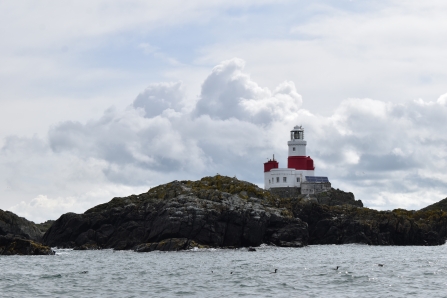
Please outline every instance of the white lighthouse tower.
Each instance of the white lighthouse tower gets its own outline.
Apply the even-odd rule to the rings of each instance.
[[[289,157],[292,156],[306,156],[306,147],[307,143],[304,139],[304,129],[300,126],[295,126],[293,130],[291,132],[290,141],[288,141],[289,151]]]
[[[307,143],[304,139],[304,128],[301,126],[295,126],[293,130],[290,133],[290,141],[288,141],[288,163],[287,168],[279,168],[279,164],[274,158],[265,163],[264,164],[264,187],[265,189],[290,187],[301,188],[301,184],[306,182],[317,183],[329,183],[327,177],[315,177],[314,174],[315,169],[313,161],[311,157],[306,155],[306,147]]]

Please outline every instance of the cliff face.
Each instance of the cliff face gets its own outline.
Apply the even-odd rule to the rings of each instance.
[[[29,221],[24,218],[20,217],[13,213],[8,211],[4,211],[0,209],[0,236],[13,235],[17,237],[37,241],[37,242],[41,241],[43,234],[36,226],[33,222]]]
[[[123,198],[115,198],[105,204],[99,205],[81,214],[68,213],[60,217],[50,228],[43,237],[44,243],[51,246],[86,248],[100,248],[131,249],[157,247],[165,247],[169,250],[181,249],[193,242],[198,245],[214,247],[240,247],[257,246],[263,243],[271,243],[276,245],[296,247],[307,245],[308,237],[307,224],[295,217],[289,209],[276,207],[278,199],[267,192],[250,183],[219,175],[214,177],[207,177],[197,181],[177,181],[156,187],[146,193]]]
[[[416,212],[399,209],[391,211],[379,211],[366,208],[360,208],[347,205],[343,206],[329,206],[312,203],[303,204],[299,203],[293,206],[293,213],[307,223],[309,227],[309,244],[337,244],[360,243],[374,245],[443,245],[447,236],[446,230],[447,224],[447,214],[442,212]]]
[[[447,214],[441,209],[447,210],[447,199],[427,207],[418,212],[399,209],[392,211],[380,211],[363,208],[362,200],[355,200],[353,193],[332,189],[331,191],[309,196],[298,194],[296,189],[281,188],[270,191],[281,198],[280,205],[292,211],[295,217],[299,218],[308,224],[309,238],[309,244],[337,244],[360,243],[374,245],[439,245],[444,244],[447,237]]]

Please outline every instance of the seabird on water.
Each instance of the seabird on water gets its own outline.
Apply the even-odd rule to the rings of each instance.
[[[277,270],[276,268],[274,272],[270,272],[270,274],[277,273],[278,268]]]
[[[338,266],[333,270],[338,270],[340,266]]]

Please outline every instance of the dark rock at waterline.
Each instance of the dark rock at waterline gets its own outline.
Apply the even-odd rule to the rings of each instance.
[[[12,235],[20,238],[27,239],[39,242],[42,238],[43,234],[39,229],[33,222],[29,221],[22,217],[20,217],[13,213],[8,211],[4,211],[0,209],[0,236]]]
[[[85,243],[87,244],[82,244],[84,245],[74,247],[73,250],[99,250],[103,248],[99,246],[95,243]]]
[[[139,252],[163,251],[176,251],[188,249],[191,249],[195,247],[204,248],[208,248],[206,247],[186,238],[169,238],[159,242],[149,243],[145,243],[138,245],[134,248],[134,251]]]
[[[295,217],[299,218],[308,224],[309,238],[309,244],[341,244],[358,243],[374,245],[439,245],[444,243],[447,236],[447,213],[439,210],[445,200],[416,212],[399,209],[392,211],[380,211],[364,208],[361,200],[355,200],[354,194],[336,189],[314,195],[299,195],[292,189],[282,188],[274,192],[281,198],[279,206],[285,207],[292,211]]]
[[[329,206],[312,203],[307,204],[298,204],[294,205],[293,210],[295,215],[308,223],[309,231],[309,244],[339,244],[360,243],[374,245],[439,245],[444,244],[447,236],[447,214],[442,212],[409,211],[398,209],[391,211],[379,211],[366,208],[360,208],[346,205],[344,206]]]
[[[52,251],[50,247],[43,245],[40,242],[42,238],[43,234],[34,223],[16,215],[12,212],[0,210],[0,255],[54,255],[54,251]]]
[[[307,244],[308,240],[307,224],[295,217],[291,211],[286,208],[278,207],[279,201],[277,197],[253,184],[228,177],[218,175],[214,177],[206,177],[198,181],[176,181],[156,187],[145,193],[122,198],[114,198],[108,203],[99,205],[81,214],[68,213],[63,215],[48,229],[43,238],[44,243],[51,246],[66,247],[89,247],[85,245],[105,248],[147,250],[155,249],[166,250],[182,249],[188,245],[173,239],[184,239],[188,242],[193,241],[199,245],[213,247],[245,247],[256,246],[265,243],[281,246],[300,247]],[[162,242],[170,238],[170,243]]]
[[[49,247],[34,241],[16,237],[12,236],[0,236],[0,255],[55,255],[54,251]]]

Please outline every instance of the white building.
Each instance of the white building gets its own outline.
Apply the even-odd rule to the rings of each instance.
[[[301,188],[301,183],[312,179],[306,179],[306,176],[310,177],[314,176],[314,171],[315,169],[312,158],[306,155],[306,147],[307,143],[304,139],[304,129],[300,126],[295,126],[291,132],[290,139],[288,142],[288,163],[287,168],[278,168],[279,164],[274,158],[265,163],[264,164],[264,187],[265,189],[289,187],[294,187]],[[312,183],[316,183],[313,180]]]

